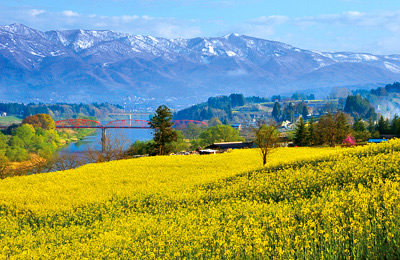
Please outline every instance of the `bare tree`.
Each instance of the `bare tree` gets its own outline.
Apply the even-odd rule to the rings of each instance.
[[[260,148],[263,162],[263,165],[265,165],[267,161],[267,156],[272,153],[275,148],[278,147],[279,135],[279,133],[275,124],[271,123],[268,124],[264,121],[260,121],[257,123],[257,127],[253,127],[252,130],[253,131],[255,135],[255,139],[254,141],[258,146]]]
[[[108,134],[107,140],[106,138],[105,143],[104,151],[99,150],[94,147],[89,147],[84,156],[86,161],[90,163],[106,162],[114,160],[124,159],[126,156],[125,150],[129,144],[129,140],[126,136],[121,133],[114,135]]]
[[[82,159],[78,152],[61,152],[55,156],[53,160],[54,168],[54,170],[58,171],[62,171],[70,169],[74,169],[78,167],[83,165],[85,163],[83,157]]]
[[[30,172],[36,174],[47,172],[50,172],[53,168],[53,163],[52,158],[44,158],[37,155],[32,155],[31,158],[30,163],[25,167],[26,172]]]

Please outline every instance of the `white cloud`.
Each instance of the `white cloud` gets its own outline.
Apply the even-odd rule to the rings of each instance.
[[[79,16],[79,14],[70,10],[66,10],[61,13],[68,17],[75,17]]]
[[[252,23],[259,24],[283,24],[289,21],[290,19],[286,16],[276,15],[272,15],[274,16],[267,16],[269,17],[264,16],[257,18],[251,20]]]
[[[348,11],[340,14],[328,14],[320,15],[312,17],[302,17],[293,19],[292,23],[301,25],[302,26],[309,26],[319,24],[337,25],[348,26],[363,28],[378,28],[392,30],[398,30],[398,25],[400,22],[400,11],[386,12],[364,13],[356,11]]]
[[[35,17],[46,12],[47,11],[42,10],[32,9],[29,11],[28,12],[31,16]]]
[[[296,17],[278,16],[264,16],[253,19],[242,25],[238,31],[242,34],[247,34],[252,36],[285,42],[306,49],[311,49],[325,51],[342,51],[365,52],[380,54],[400,53],[399,37],[397,36],[400,31],[400,11],[381,12],[365,13],[357,11],[348,11],[337,14],[324,14],[313,16]]]

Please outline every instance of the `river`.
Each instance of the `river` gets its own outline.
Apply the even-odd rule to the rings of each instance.
[[[134,143],[136,140],[143,141],[149,140],[153,138],[151,133],[152,129],[106,129],[108,138],[112,136],[120,135],[129,140],[128,144],[126,148],[128,148],[130,144]],[[86,151],[88,147],[91,148],[95,148],[101,151],[101,138],[102,132],[99,128],[93,135],[86,136],[84,139],[74,143],[72,143],[65,147],[60,150],[63,152],[82,152]]]

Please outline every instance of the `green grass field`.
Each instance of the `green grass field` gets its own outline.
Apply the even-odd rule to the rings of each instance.
[[[7,116],[5,117],[0,117],[0,125],[10,125],[15,123],[17,124],[21,123],[22,119],[15,116]]]

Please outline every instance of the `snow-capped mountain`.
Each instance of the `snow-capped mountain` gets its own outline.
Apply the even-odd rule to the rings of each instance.
[[[240,93],[251,95],[269,96],[273,94],[337,86],[357,86],[383,84],[400,80],[400,55],[382,55],[347,53],[330,53],[304,50],[282,43],[235,34],[212,38],[176,39],[168,39],[107,31],[95,31],[75,30],[42,32],[19,24],[0,26],[0,85],[1,101],[38,101],[97,102],[106,101],[119,103],[151,100],[156,103],[172,101],[176,104],[188,105],[219,94]]]

